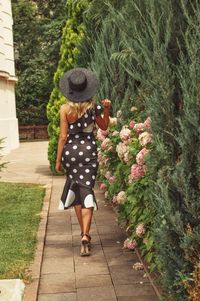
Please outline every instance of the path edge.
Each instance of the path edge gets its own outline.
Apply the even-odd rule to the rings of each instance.
[[[26,284],[25,288],[24,293],[23,301],[37,301],[41,271],[44,247],[46,235],[47,226],[50,203],[52,191],[52,184],[45,184],[47,185],[42,185],[45,189],[45,195],[43,201],[43,205],[42,210],[40,214],[41,219],[39,225],[37,233],[37,242],[35,254],[33,261],[31,264],[29,269],[30,269],[32,280],[30,284]]]
[[[148,267],[146,263],[140,253],[139,249],[137,248],[136,247],[135,252],[139,260],[142,264],[144,268],[146,274],[155,292],[155,293],[159,300],[162,298],[161,291],[160,287],[156,286],[150,272],[149,273]]]

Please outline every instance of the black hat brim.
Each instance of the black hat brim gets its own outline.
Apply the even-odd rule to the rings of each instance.
[[[76,68],[68,71],[62,76],[59,82],[59,88],[61,92],[65,97],[71,101],[76,102],[83,102],[91,99],[96,93],[98,85],[98,80],[96,76],[92,71],[85,68]],[[70,89],[68,79],[74,70],[84,72],[85,75],[87,79],[87,85],[85,89],[81,91],[75,91]]]

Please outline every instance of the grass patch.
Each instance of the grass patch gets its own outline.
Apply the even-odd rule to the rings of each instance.
[[[43,187],[37,185],[27,184],[17,184],[0,182],[0,279],[13,278],[20,278],[28,281],[29,276],[27,270],[30,264],[33,259],[36,246],[36,236],[40,218],[39,213],[41,212],[45,190]]]

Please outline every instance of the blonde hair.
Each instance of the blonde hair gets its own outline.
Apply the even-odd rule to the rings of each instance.
[[[94,103],[95,103],[93,99],[83,102],[76,102],[78,103],[69,101],[67,102],[69,105],[69,111],[70,109],[69,113],[71,113],[71,109],[77,113],[79,119],[88,109],[93,108],[94,108]]]

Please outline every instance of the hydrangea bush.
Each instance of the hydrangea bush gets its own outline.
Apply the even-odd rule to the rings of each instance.
[[[151,268],[155,269],[155,257],[153,251],[153,238],[151,234],[151,225],[153,221],[154,213],[149,203],[149,190],[152,183],[148,171],[147,162],[151,152],[151,143],[153,138],[151,131],[151,120],[148,116],[144,121],[139,123],[134,120],[128,120],[127,124],[121,126],[119,121],[120,112],[117,113],[118,118],[111,119],[109,130],[105,131],[98,129],[97,134],[97,138],[99,142],[98,154],[99,166],[100,189],[104,191],[106,199],[111,202],[114,207],[119,213],[119,222],[126,223],[126,227],[127,231],[130,236],[124,243],[124,248],[133,250],[137,246],[141,250],[141,254],[145,257],[146,261],[151,264]]]

